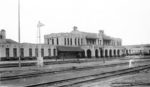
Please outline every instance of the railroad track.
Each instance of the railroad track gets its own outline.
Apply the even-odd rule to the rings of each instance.
[[[116,76],[119,76],[129,74],[138,73],[138,72],[143,70],[148,69],[150,68],[150,65],[141,65],[143,66],[139,66],[131,68],[123,69],[115,71],[106,72],[92,75],[78,77],[72,78],[61,80],[50,82],[43,83],[31,85],[25,86],[28,87],[70,87],[76,85],[78,85],[84,83],[96,81],[104,79],[109,78]]]
[[[96,66],[82,67],[81,68],[73,67],[61,70],[56,71],[52,71],[38,72],[27,74],[23,75],[25,74],[21,75],[16,75],[12,76],[0,77],[0,81],[11,80],[16,79],[27,78],[40,76],[49,74],[47,75],[49,75],[62,73],[74,71],[81,71],[95,69],[101,68],[105,68],[119,66],[123,66],[128,64],[128,62],[126,62],[124,63],[113,64],[107,65],[98,65]],[[136,61],[133,63],[137,63],[144,62],[144,61]],[[146,62],[150,61],[150,60],[146,60],[148,61],[145,61]]]

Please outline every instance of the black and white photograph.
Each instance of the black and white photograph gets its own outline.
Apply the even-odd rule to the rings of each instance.
[[[0,0],[0,87],[150,87],[150,0]]]

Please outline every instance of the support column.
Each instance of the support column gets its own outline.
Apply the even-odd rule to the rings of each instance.
[[[78,38],[76,38],[76,44],[78,47]]]
[[[112,57],[114,57],[114,49],[112,49]]]
[[[105,57],[105,49],[103,49],[103,57]]]
[[[100,50],[98,48],[98,58],[100,58]]]
[[[91,57],[94,58],[95,58],[95,51],[94,47],[91,51]]]
[[[83,50],[85,51],[85,58],[87,58],[87,50]]]
[[[110,49],[108,49],[107,54],[108,57],[110,57]]]
[[[53,48],[51,48],[51,56],[54,56]]]
[[[48,56],[48,50],[45,46],[44,49],[44,56]]]
[[[34,58],[35,54],[35,47],[31,47],[32,51],[32,55]],[[18,55],[18,54],[17,53],[17,55]]]
[[[124,55],[123,54],[123,50],[121,48],[120,52],[120,56]]]
[[[72,37],[72,44],[74,47],[75,43],[75,39],[76,38]]]

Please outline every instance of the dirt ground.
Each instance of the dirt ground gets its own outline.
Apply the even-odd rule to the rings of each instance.
[[[148,69],[143,71],[142,71],[139,73],[131,75],[129,75],[118,77],[113,78],[98,82],[97,82],[90,84],[85,84],[81,86],[78,87],[150,87],[150,69]]]

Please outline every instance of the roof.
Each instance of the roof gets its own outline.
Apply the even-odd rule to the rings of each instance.
[[[72,52],[78,52],[81,51],[79,52],[84,51],[84,50],[79,47],[69,47],[61,46],[57,46],[58,51],[62,51],[69,52],[67,51]]]
[[[127,45],[124,47],[138,47],[136,48],[143,47],[150,47],[150,44],[141,44],[137,45]]]
[[[6,43],[19,43],[11,39],[6,39]]]
[[[14,44],[19,43],[11,39],[7,39],[3,41],[0,41],[0,44]]]
[[[113,39],[109,36],[103,35],[103,39],[106,40],[110,40]]]

